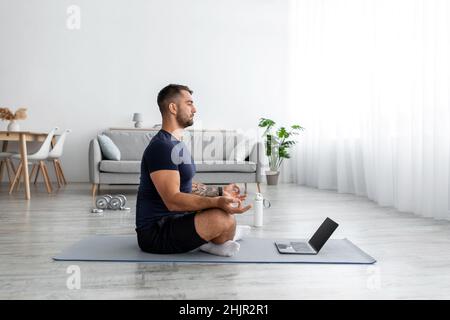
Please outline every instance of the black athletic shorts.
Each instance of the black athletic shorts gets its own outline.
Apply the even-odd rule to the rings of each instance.
[[[190,212],[182,214],[175,214],[163,217],[151,226],[150,228],[142,230],[136,229],[139,247],[146,252],[163,254],[188,252],[199,247],[207,242],[198,235],[195,228],[195,224],[194,220],[196,212]]]

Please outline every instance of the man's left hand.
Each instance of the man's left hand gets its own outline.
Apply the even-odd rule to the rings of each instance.
[[[232,197],[239,200],[243,201],[246,199],[247,195],[241,195],[240,192],[240,188],[234,183],[232,184],[230,184],[224,187],[223,188],[223,195],[226,196]]]

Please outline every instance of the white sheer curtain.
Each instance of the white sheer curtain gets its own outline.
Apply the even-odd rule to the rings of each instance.
[[[449,203],[450,93],[450,0],[292,0],[291,30],[289,119],[306,127],[294,152],[294,158],[284,163],[282,179],[320,188],[366,196],[383,206],[394,206],[400,210],[438,219],[450,219]]]

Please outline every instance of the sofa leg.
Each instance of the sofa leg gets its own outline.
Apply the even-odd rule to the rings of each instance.
[[[92,197],[95,198],[97,193],[98,188],[98,184],[92,184]]]
[[[260,184],[258,181],[257,184],[258,193],[261,193]]]

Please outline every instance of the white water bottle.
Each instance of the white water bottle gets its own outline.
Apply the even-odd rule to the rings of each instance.
[[[263,213],[264,201],[263,197],[261,193],[256,193],[255,199],[254,202],[254,226],[257,227],[262,227],[263,225]]]

